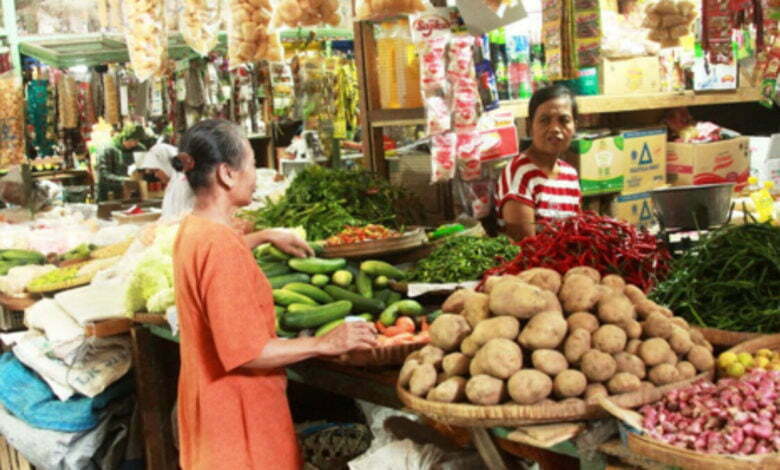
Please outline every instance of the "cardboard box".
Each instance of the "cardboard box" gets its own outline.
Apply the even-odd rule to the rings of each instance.
[[[750,170],[750,164],[748,148],[750,140],[746,137],[738,137],[732,139],[709,143],[668,143],[668,157],[667,170],[670,184],[678,186],[732,182],[737,183],[736,190],[740,190],[746,185]]]
[[[666,184],[667,161],[667,131],[665,127],[655,128],[623,131],[627,167],[622,194],[627,195],[641,193],[657,188]]]
[[[658,57],[640,57],[628,59],[603,59],[599,74],[602,95],[620,95],[642,93],[653,93],[661,91],[660,63]]]
[[[762,136],[748,136],[749,141],[748,147],[750,162],[750,176],[754,176],[760,181],[767,181],[772,180],[771,172],[769,167],[777,164],[769,161],[775,159],[780,159],[780,134],[775,134],[770,137]]]
[[[517,155],[519,151],[519,142],[517,129],[514,123],[514,118],[511,112],[503,111],[495,111],[485,114],[480,117],[477,130],[481,133],[482,141],[480,149],[481,161],[489,161],[512,156]]]
[[[738,65],[735,60],[730,64],[712,64],[708,62],[706,56],[695,58],[692,69],[693,75],[693,87],[695,91],[716,90],[735,90],[738,85]]]
[[[627,222],[640,227],[649,228],[657,223],[654,212],[652,200],[648,192],[635,194],[618,196],[613,202],[611,207],[610,214],[613,218]]]
[[[573,141],[570,150],[567,154],[565,159],[577,169],[579,176],[582,194],[587,196],[601,194],[619,192],[623,190],[626,170],[626,156],[624,152],[624,140],[622,136],[610,136],[594,139],[578,139]]]

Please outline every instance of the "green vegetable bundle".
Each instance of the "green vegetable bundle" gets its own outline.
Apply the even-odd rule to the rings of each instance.
[[[712,232],[704,237],[695,247],[673,262],[672,271],[668,278],[651,293],[651,298],[657,302],[666,305],[677,314],[698,325],[733,331],[757,332],[766,333],[780,331],[780,228],[765,224],[752,223],[738,226],[727,226]]]
[[[438,283],[460,282],[480,279],[485,271],[517,256],[520,250],[506,236],[500,236],[496,238],[484,238],[469,236],[454,236],[447,239],[426,258],[418,262],[409,279],[415,282]]]
[[[338,233],[347,225],[362,226],[370,224],[381,224],[389,228],[398,229],[404,224],[414,220],[415,215],[410,209],[420,205],[408,204],[408,196],[399,188],[365,170],[330,169],[313,164],[300,172],[287,189],[283,198],[276,203],[269,201],[266,206],[258,210],[245,212],[244,216],[255,224],[256,229],[275,227],[287,227],[304,226],[309,240],[321,240]]]

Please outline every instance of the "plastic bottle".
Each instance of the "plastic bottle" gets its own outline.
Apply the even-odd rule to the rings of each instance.
[[[420,75],[419,56],[416,48],[412,40],[410,31],[408,25],[408,20],[404,19],[400,21],[405,35],[405,45],[402,52],[404,56],[406,76],[405,77],[405,87],[406,94],[404,102],[404,107],[409,108],[418,108],[423,106],[420,85]]]
[[[377,71],[379,83],[380,99],[380,104],[383,109],[395,109],[400,107],[398,96],[398,87],[396,83],[395,60],[395,41],[392,37],[392,30],[395,22],[385,22],[378,25],[376,30],[377,56]]]

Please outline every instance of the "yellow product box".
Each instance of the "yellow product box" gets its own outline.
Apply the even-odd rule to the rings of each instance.
[[[624,140],[622,136],[608,136],[594,139],[585,138],[574,140],[566,157],[567,161],[577,169],[579,176],[582,194],[586,196],[599,194],[620,192],[623,188],[626,169],[626,160],[624,150]]]
[[[655,189],[666,184],[667,160],[667,131],[665,127],[647,129],[629,130],[623,132],[627,166],[622,195],[642,193]]]
[[[639,227],[643,227],[648,228],[657,223],[656,220],[651,197],[648,192],[635,194],[618,196],[612,203],[610,210],[610,214],[613,218],[627,222]]]
[[[658,56],[640,57],[626,59],[603,59],[600,72],[602,95],[618,95],[661,92],[661,65]]]
[[[746,185],[750,172],[749,138],[744,136],[721,141],[709,143],[668,143],[667,168],[670,183],[675,186],[696,185],[732,182],[736,183],[735,190],[739,191]]]

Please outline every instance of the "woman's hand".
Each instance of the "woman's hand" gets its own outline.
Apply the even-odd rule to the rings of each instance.
[[[270,243],[283,252],[293,256],[302,258],[314,255],[314,251],[305,240],[294,233],[284,229],[268,229],[257,232],[251,233],[245,235],[245,241],[251,250],[264,243]]]
[[[346,322],[319,339],[319,354],[328,356],[339,355],[355,349],[367,349],[377,346],[376,338],[377,332],[375,326],[370,322],[357,321],[355,322]]]

